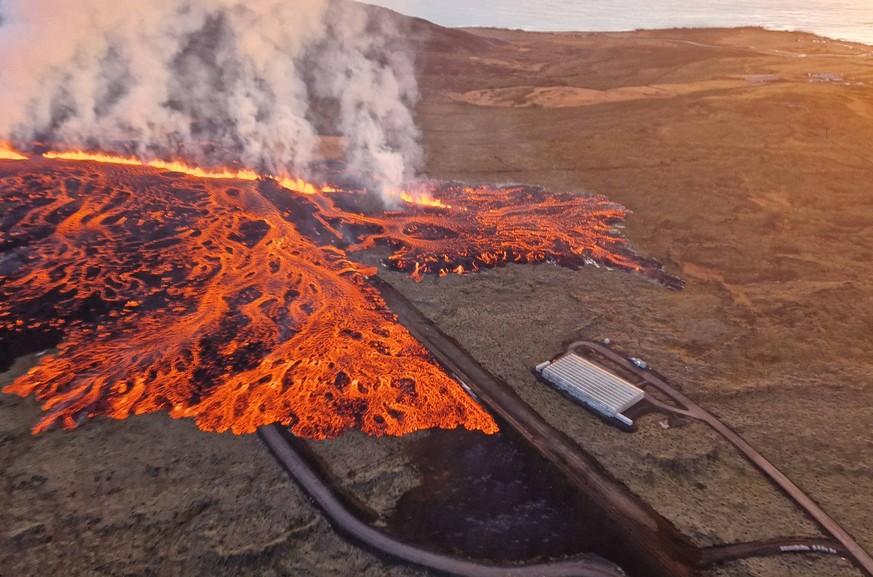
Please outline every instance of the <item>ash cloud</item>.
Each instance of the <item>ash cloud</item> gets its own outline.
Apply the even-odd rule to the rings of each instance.
[[[399,19],[344,0],[155,0],[146,3],[129,0],[0,0],[0,138],[25,148],[33,143],[135,154],[146,158],[179,157],[206,164],[237,162],[269,173],[307,175],[317,157],[318,134],[343,135],[350,166],[371,176],[387,191],[413,177],[423,158],[411,109],[418,96],[413,64]]]

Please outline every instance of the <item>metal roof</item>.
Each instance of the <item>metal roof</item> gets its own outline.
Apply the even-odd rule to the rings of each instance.
[[[568,353],[547,364],[541,371],[544,378],[569,394],[598,411],[610,417],[617,417],[624,421],[628,420],[619,413],[633,405],[643,398],[644,392],[636,386],[583,357],[573,353]]]

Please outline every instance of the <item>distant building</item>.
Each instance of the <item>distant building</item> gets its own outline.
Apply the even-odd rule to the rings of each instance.
[[[624,379],[593,362],[575,353],[568,352],[551,361],[544,362],[535,368],[546,381],[565,393],[604,416],[615,419],[630,428],[634,422],[622,413],[643,399],[645,395],[643,391]]]

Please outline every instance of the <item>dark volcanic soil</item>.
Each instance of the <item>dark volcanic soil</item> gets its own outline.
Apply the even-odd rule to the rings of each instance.
[[[493,436],[457,431],[434,431],[411,446],[410,458],[422,477],[422,484],[404,494],[388,522],[388,528],[392,533],[442,552],[504,564],[547,560],[583,553],[595,553],[618,563],[627,559],[629,553],[621,544],[614,528],[601,510],[595,507],[547,461],[509,428]]]

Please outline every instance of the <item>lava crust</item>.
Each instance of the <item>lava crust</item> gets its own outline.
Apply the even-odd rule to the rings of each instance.
[[[413,274],[468,272],[509,262],[552,262],[573,267],[594,261],[667,278],[655,261],[637,258],[614,229],[624,211],[603,198],[547,194],[537,187],[473,188],[444,183],[426,183],[427,194],[413,193],[401,210],[368,213],[354,208],[361,191],[293,192],[273,180],[207,179],[142,166],[38,159],[0,163],[0,365],[28,351],[57,345],[38,366],[4,390],[21,396],[36,395],[46,413],[34,429],[36,433],[56,424],[69,429],[98,414],[118,418],[166,409],[174,417],[192,417],[202,430],[246,433],[268,423],[281,423],[303,438],[331,438],[354,426],[371,435],[398,435],[431,427],[497,431],[494,421],[396,320],[365,276],[375,273],[349,259],[348,253],[382,243],[394,249],[385,265]]]

